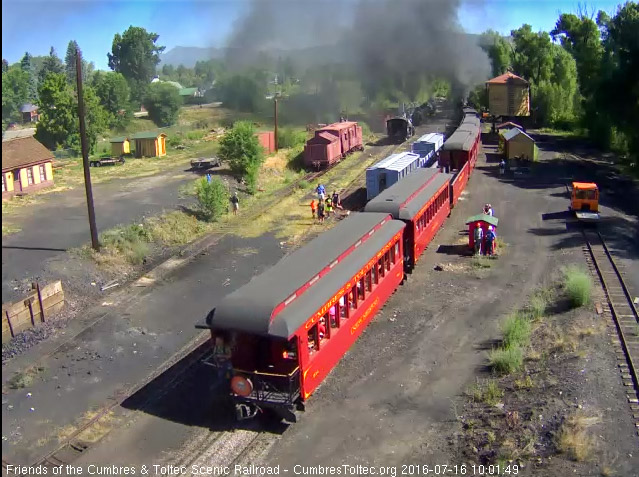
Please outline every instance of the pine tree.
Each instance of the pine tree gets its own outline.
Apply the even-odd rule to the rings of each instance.
[[[49,56],[44,59],[42,67],[38,75],[39,83],[43,82],[46,78],[48,74],[53,73],[59,74],[64,72],[64,66],[61,60],[57,55],[53,46],[52,48],[51,46]]]
[[[38,98],[38,86],[37,79],[32,63],[32,57],[27,51],[21,61],[21,66],[22,70],[28,74],[28,92],[27,99],[32,102],[36,102]]]

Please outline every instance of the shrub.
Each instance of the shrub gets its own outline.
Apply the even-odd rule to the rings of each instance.
[[[470,387],[468,393],[475,402],[482,402],[491,405],[497,404],[503,396],[504,392],[495,380],[488,380],[482,383],[478,381],[477,383]]]
[[[512,345],[501,348],[493,349],[490,353],[489,358],[490,366],[497,372],[503,374],[509,374],[520,369],[523,364],[523,353],[521,347],[516,345]]]
[[[147,224],[154,241],[169,245],[182,245],[188,243],[206,231],[206,224],[198,220],[195,216],[179,211],[175,211],[158,217],[154,217],[147,220]]]
[[[106,231],[100,235],[100,242],[104,248],[112,250],[125,257],[128,262],[134,265],[142,263],[149,252],[149,248],[147,243],[151,238],[150,233],[141,225],[133,224],[126,227],[117,227],[111,230]]]
[[[569,266],[564,272],[564,278],[563,285],[569,299],[569,300],[573,307],[579,307],[587,304],[590,300],[592,289],[592,280],[588,273],[579,267],[577,266]]]
[[[600,420],[596,417],[588,417],[578,414],[566,418],[563,423],[556,436],[556,444],[559,451],[566,454],[571,459],[577,461],[585,461],[592,455],[592,451],[595,445],[595,440],[591,434],[586,429]]]
[[[228,199],[226,185],[218,178],[214,176],[209,184],[206,178],[202,178],[197,184],[196,189],[196,195],[203,211],[209,220],[215,221],[223,214],[227,212]]]
[[[246,180],[250,192],[254,194],[257,184],[257,179],[260,166],[264,160],[263,149],[254,133],[254,127],[250,122],[240,121],[233,126],[233,129],[226,133],[220,141],[219,155],[221,159],[229,162],[231,169],[234,173],[242,175]]]
[[[526,346],[529,340],[531,331],[531,325],[529,321],[525,316],[518,314],[513,314],[507,318],[503,325],[504,345],[507,347],[515,345],[520,346]]]
[[[150,119],[159,127],[169,126],[175,123],[178,119],[179,109],[182,104],[182,100],[177,89],[172,85],[165,83],[152,83],[149,87],[143,102],[145,107],[148,111]]]
[[[304,180],[301,180],[298,184],[298,188],[304,190],[304,189],[308,189],[311,185],[308,181]]]
[[[278,129],[278,139],[277,137],[278,148],[292,148],[301,145],[305,144],[307,139],[307,135],[305,131],[296,129],[289,127],[286,127]]]
[[[528,308],[530,312],[532,319],[537,320],[543,317],[545,314],[547,306],[547,300],[543,295],[539,294],[535,294],[531,299]]]

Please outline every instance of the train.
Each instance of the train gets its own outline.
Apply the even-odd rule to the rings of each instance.
[[[247,419],[263,413],[288,422],[296,422],[308,399],[361,334],[379,310],[399,286],[413,271],[421,255],[449,216],[475,167],[480,141],[480,129],[475,127],[472,114],[467,114],[442,148],[438,168],[418,168],[369,201],[362,212],[354,212],[336,225],[224,298],[196,327],[210,331],[213,351],[204,362],[216,369],[234,405],[237,419]]]
[[[363,150],[363,142],[362,127],[357,122],[349,121],[341,121],[315,130],[315,136],[308,140],[304,149],[304,162],[307,167],[317,170],[331,166],[354,151],[359,151]]]

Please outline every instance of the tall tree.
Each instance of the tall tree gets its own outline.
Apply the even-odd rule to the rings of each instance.
[[[599,81],[601,64],[603,53],[603,47],[600,37],[600,32],[596,23],[590,18],[583,16],[579,17],[573,14],[562,14],[559,18],[554,29],[549,33],[555,38],[560,38],[561,44],[574,58],[576,62],[581,93],[585,98],[590,98],[596,90]]]
[[[64,72],[64,65],[61,60],[57,55],[54,48],[51,46],[49,55],[45,58],[41,69],[38,74],[39,82],[43,82],[47,75],[51,73],[59,74]]]
[[[159,35],[147,32],[144,28],[130,26],[122,35],[116,34],[114,38],[111,53],[108,53],[109,67],[116,72],[123,74],[132,89],[132,95],[139,100],[144,93],[145,87],[155,74],[157,65],[160,61],[159,55],[166,47],[156,45]]]
[[[513,66],[516,73],[528,79],[537,84],[550,78],[552,65],[551,46],[550,35],[546,32],[542,32],[534,33],[530,25],[524,24],[521,28],[511,31],[514,45]]]
[[[105,73],[99,72],[95,74],[92,85],[101,104],[110,117],[109,122],[112,127],[124,127],[130,118],[129,104],[130,92],[127,82],[122,74],[114,72],[109,72]]]
[[[9,66],[9,65],[6,59],[2,59],[2,72],[4,73],[8,72]]]
[[[634,157],[634,171],[639,174],[639,113],[639,42],[638,38],[639,26],[639,2],[626,2],[617,12],[615,16],[606,22],[601,22],[604,29],[604,65],[603,69],[606,73],[602,87],[597,91],[600,96],[599,104],[608,110],[608,116],[617,129],[626,137],[629,157]]]
[[[512,63],[511,54],[512,56],[512,48],[508,40],[495,31],[489,29],[481,35],[479,43],[481,47],[487,54],[491,62],[493,76],[498,76],[506,72]]]
[[[24,71],[21,67],[16,65],[7,69],[7,71],[2,73],[2,114],[3,130],[7,123],[20,120],[19,107],[28,100],[28,73]]]
[[[144,105],[149,113],[149,118],[153,120],[155,124],[160,127],[169,126],[173,124],[177,121],[179,109],[182,104],[182,99],[177,88],[170,84],[159,82],[150,85],[148,92],[144,100]]]
[[[74,91],[67,82],[66,75],[62,73],[49,73],[39,87],[40,119],[36,128],[36,138],[51,150],[60,146],[69,147],[79,152],[80,148],[79,133],[79,124],[77,112],[77,99]],[[97,137],[106,127],[106,115],[100,104],[97,96],[91,87],[87,86],[84,90],[85,113],[87,136],[90,150],[93,151],[97,142]]]
[[[38,95],[38,84],[34,66],[32,62],[32,57],[27,51],[21,61],[21,66],[22,70],[26,72],[28,76],[28,93],[27,100],[33,102],[37,101]]]
[[[65,57],[65,72],[68,82],[75,87],[76,83],[76,51],[81,51],[76,40],[71,40],[68,45]],[[95,67],[94,62],[87,62],[83,57],[82,62],[82,73],[83,83],[90,83]]]

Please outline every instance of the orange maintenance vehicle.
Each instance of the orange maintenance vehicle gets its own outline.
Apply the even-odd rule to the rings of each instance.
[[[599,195],[599,189],[595,183],[573,182],[572,185],[571,204],[570,208],[574,211],[578,220],[585,221],[594,221],[600,218],[598,209]]]

